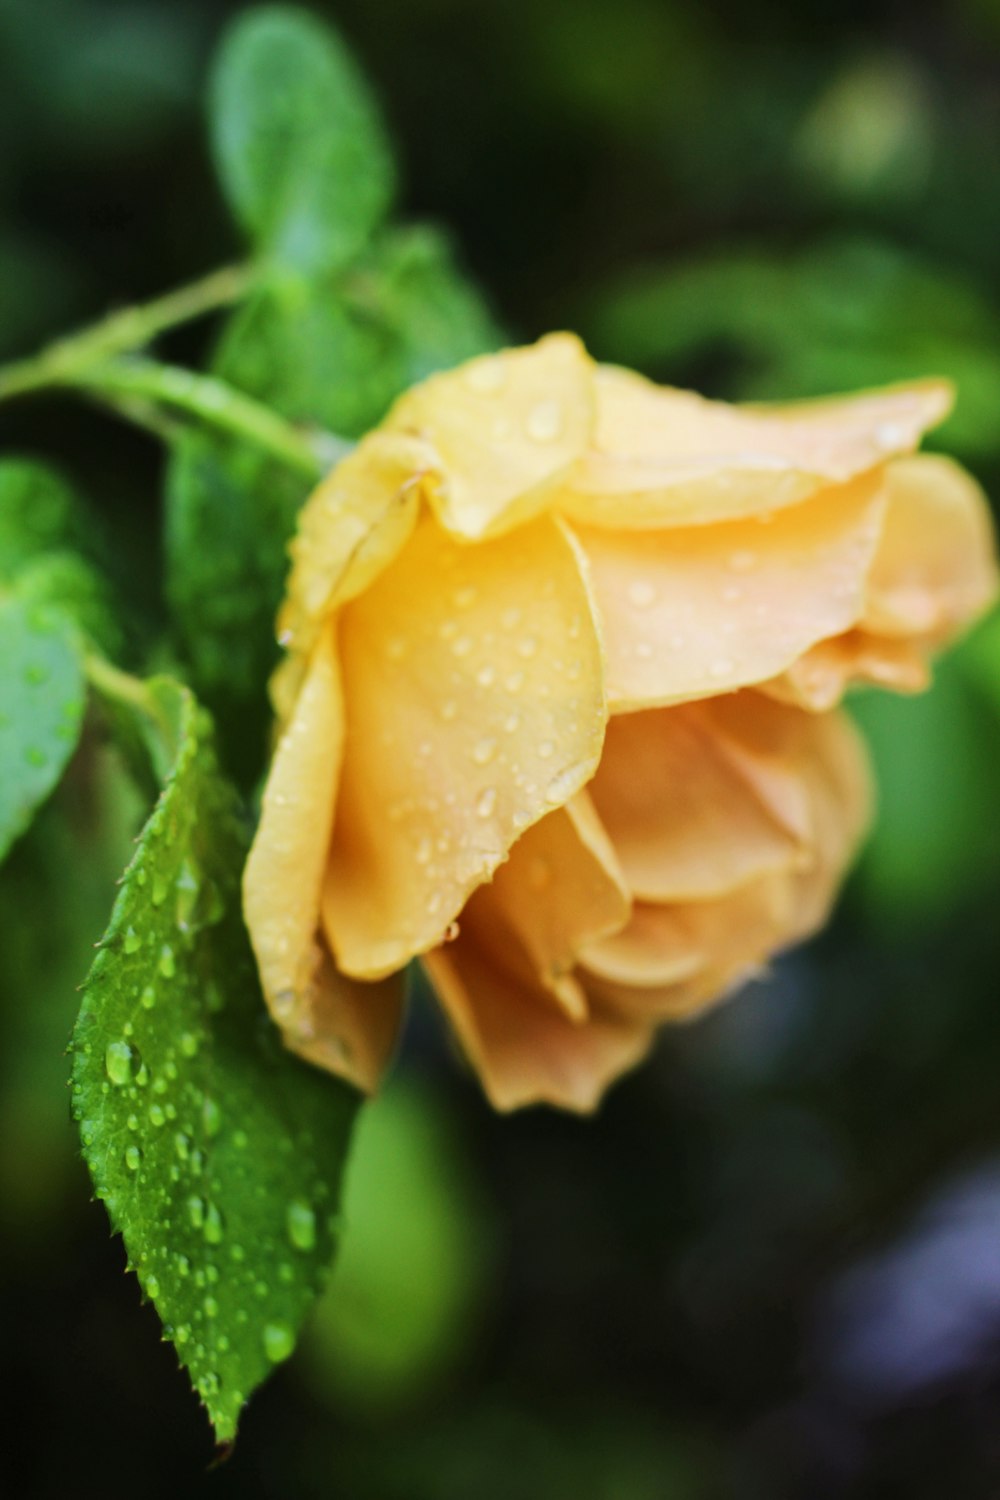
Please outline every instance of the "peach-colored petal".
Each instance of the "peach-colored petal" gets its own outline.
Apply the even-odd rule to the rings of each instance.
[[[868,601],[863,623],[872,633],[915,638],[932,645],[941,643],[969,623],[996,599],[998,585],[995,546],[989,508],[981,489],[961,467],[944,457],[921,455],[887,465],[885,480],[889,501],[886,520],[869,581]]]
[[[598,417],[594,448],[570,475],[557,502],[571,517],[593,525],[638,529],[711,524],[783,509],[832,484],[844,483],[892,457],[913,450],[923,432],[946,416],[953,397],[946,382],[929,381],[852,396],[780,407],[742,407],[708,401],[690,392],[662,388],[626,370],[602,366],[595,374]]]
[[[877,545],[885,502],[874,476],[867,476],[775,515],[769,525],[748,521],[651,533],[573,526],[591,567],[592,584],[604,630],[609,704],[614,712],[653,707],[721,693],[777,676],[817,641],[851,628],[864,608],[866,579]]]
[[[796,857],[797,843],[769,812],[730,760],[718,753],[710,725],[696,712],[685,706],[620,715],[610,719],[599,769],[588,790],[634,894],[643,901],[677,901],[716,895],[742,885],[760,873],[786,867]]]
[[[245,917],[256,956],[264,995],[289,1047],[365,1088],[373,1087],[393,1043],[399,1020],[401,996],[398,984],[362,985],[337,975],[318,935],[321,887],[330,839],[343,741],[343,715],[335,633],[329,626],[314,650],[292,718],[279,742],[263,799],[261,819],[245,869],[243,887]]]
[[[281,641],[300,655],[311,647],[323,623],[336,606],[364,591],[402,548],[417,522],[422,484],[430,484],[440,465],[435,452],[412,436],[378,430],[367,437],[317,486],[300,514],[296,535],[290,547],[292,563],[286,599],[277,620]]]
[[[568,805],[541,819],[517,841],[508,860],[497,869],[491,881],[474,892],[466,906],[480,926],[488,926],[521,949],[540,983],[571,1016],[580,1018],[578,988],[564,983],[583,944],[621,928],[630,917],[631,899],[614,850],[585,793],[579,793]]]
[[[851,719],[842,712],[811,714],[773,700],[759,692],[745,692],[700,703],[690,710],[704,717],[720,753],[728,758],[773,814],[811,857],[811,866],[841,874],[867,827],[871,809],[871,785],[866,748]],[[806,928],[794,923],[795,935]]]
[[[878,636],[862,629],[855,629],[833,639],[819,642],[776,678],[760,685],[760,690],[781,701],[815,712],[822,712],[837,706],[850,684],[860,682],[888,688],[901,693],[917,693],[929,686],[930,672],[923,653],[909,641]]]
[[[585,985],[591,975],[628,985],[668,991],[680,981],[692,980],[702,972],[761,964],[787,931],[793,903],[791,866],[786,870],[764,874],[716,898],[672,904],[636,903],[630,922],[620,932],[587,945],[581,953],[581,976]],[[650,994],[650,1008],[643,1014],[656,1016],[655,1002]]]
[[[425,955],[423,960],[441,1003],[470,1062],[475,1069],[490,1100],[501,1111],[544,1102],[583,1113],[594,1109],[609,1084],[639,1061],[653,1041],[650,1023],[630,1021],[608,1012],[599,1003],[589,1007],[587,1019],[573,1020],[556,1007],[517,945],[503,941],[490,921],[480,924],[474,911],[465,917],[458,939]]]
[[[474,538],[518,524],[546,503],[540,489],[559,476],[583,453],[591,437],[594,418],[593,366],[580,341],[571,334],[552,334],[534,345],[476,358],[453,371],[435,375],[400,398],[387,418],[387,425],[430,442],[443,460],[444,478],[429,494],[442,524],[454,534]]]
[[[606,723],[602,657],[588,589],[574,545],[555,521],[545,518],[474,546],[457,543],[429,516],[391,567],[342,613],[341,639],[348,731],[325,905],[326,922],[342,972],[377,979],[438,942],[472,890],[491,875],[526,828],[568,800],[594,774]]]

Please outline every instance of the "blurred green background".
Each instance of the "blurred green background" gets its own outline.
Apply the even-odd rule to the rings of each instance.
[[[941,666],[933,695],[911,702],[862,696],[856,704],[878,758],[882,819],[831,931],[729,1007],[663,1037],[654,1058],[585,1123],[540,1110],[498,1120],[460,1070],[420,996],[393,1085],[362,1122],[348,1189],[345,1252],[303,1347],[252,1403],[235,1454],[212,1474],[209,1432],[94,1203],[68,1120],[63,1049],[83,976],[134,832],[136,807],[101,752],[81,756],[35,831],[0,872],[0,1191],[6,1484],[20,1497],[83,1493],[387,1500],[745,1500],[995,1496],[1000,1481],[1000,626],[989,625]],[[374,82],[393,128],[407,217],[442,224],[512,338],[574,326],[596,354],[723,397],[791,397],[934,373],[958,382],[958,411],[936,438],[1000,496],[1000,3],[679,4],[666,0],[340,0],[309,8],[338,25]],[[203,0],[0,0],[0,360],[240,255],[208,161],[203,102],[206,72],[221,29],[246,6]],[[99,507],[139,634],[157,629],[162,456],[154,443],[71,401],[52,397],[0,411],[0,451],[37,451],[60,462]],[[198,361],[209,347],[201,327],[174,336],[175,357]]]

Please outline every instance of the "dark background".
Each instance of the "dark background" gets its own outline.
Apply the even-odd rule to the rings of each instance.
[[[394,1084],[363,1126],[348,1197],[348,1239],[333,1288],[300,1352],[251,1403],[235,1453],[212,1474],[209,1431],[95,1204],[67,1122],[63,1042],[135,818],[96,759],[77,768],[0,883],[6,963],[0,1037],[0,1195],[4,1387],[0,1482],[6,1493],[424,1500],[645,1500],[987,1497],[1000,1494],[1000,943],[1000,633],[988,626],[942,666],[933,695],[914,703],[859,698],[883,786],[881,824],[830,932],[730,1006],[664,1037],[652,1061],[613,1092],[597,1119],[581,1122],[541,1110],[497,1119],[451,1057],[429,1008],[418,1004]],[[408,216],[444,222],[512,338],[575,326],[595,353],[722,396],[795,396],[938,372],[958,381],[959,408],[938,439],[1000,494],[1000,6],[993,0],[949,4],[686,5],[658,0],[341,0],[311,8],[337,23],[371,74],[394,130]],[[246,7],[214,0],[0,0],[0,358],[14,358],[74,324],[186,280],[241,254],[207,159],[202,102],[207,63],[226,20]],[[3,410],[0,446],[59,459],[103,509],[137,615],[156,620],[160,455],[154,443],[66,400],[47,398]],[[199,359],[206,334],[194,329],[174,339],[177,358]],[[53,880],[82,858],[88,881]],[[100,834],[79,808],[104,802]],[[15,917],[36,892],[30,931]]]

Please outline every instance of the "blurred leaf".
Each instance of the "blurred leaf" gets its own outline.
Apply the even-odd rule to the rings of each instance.
[[[75,747],[80,733],[84,704],[84,686],[78,654],[70,638],[66,619],[58,613],[9,596],[0,596],[0,822],[0,859],[29,824],[35,811],[55,787]]]
[[[860,869],[862,889],[876,917],[912,928],[920,923],[945,924],[957,907],[989,886],[1000,868],[995,832],[1000,813],[1000,785],[996,772],[996,727],[968,683],[963,661],[967,646],[938,662],[932,692],[911,700],[876,692],[860,694],[851,704],[873,751],[878,791],[877,817]]]
[[[212,96],[213,139],[218,170],[235,213],[259,249],[285,265],[313,274],[340,265],[356,254],[386,214],[393,194],[394,171],[390,149],[377,107],[359,67],[334,30],[302,11],[275,7],[251,11],[238,20],[223,43],[214,78]]]
[[[60,786],[0,869],[0,992],[5,1002],[0,1009],[0,1194],[4,1205],[5,1237],[11,1247],[27,1242],[33,1255],[52,1222],[75,1213],[78,1200],[79,1141],[67,1118],[65,1050],[79,1004],[78,987],[93,957],[93,940],[114,898],[116,877],[129,856],[140,813],[136,792],[117,755],[88,735]]]
[[[724,369],[732,370],[718,394],[745,399],[780,400],[867,387],[934,374],[952,378],[958,389],[957,407],[934,441],[969,458],[1000,450],[994,415],[1000,402],[1000,313],[971,280],[880,241],[830,240],[805,253],[789,255],[762,249],[747,249],[632,275],[597,298],[586,321],[600,356],[643,367],[658,378],[681,381],[708,356],[722,356]]]
[[[117,655],[124,641],[113,592],[94,560],[100,555],[95,518],[63,477],[45,465],[29,459],[7,458],[0,460],[0,579],[11,584],[20,598],[61,610],[81,633],[109,655]]]
[[[396,1080],[362,1112],[352,1148],[344,1195],[344,1239],[333,1276],[309,1329],[307,1351],[340,1405],[352,1411],[381,1412],[432,1398],[440,1382],[475,1341],[488,1298],[495,1255],[490,1217],[472,1170],[464,1157],[456,1125],[448,1118],[439,1099],[414,1080]]]
[[[0,579],[9,580],[28,562],[48,551],[66,548],[81,548],[88,544],[87,519],[71,486],[61,475],[47,465],[27,458],[5,457],[0,462]]]
[[[125,1240],[127,1253],[208,1410],[220,1441],[234,1436],[242,1404],[275,1363],[287,1358],[333,1254],[333,1217],[356,1096],[346,1087],[300,1063],[283,1050],[264,1010],[240,913],[239,878],[247,843],[235,797],[216,769],[209,722],[189,692],[166,678],[148,684],[148,733],[163,740],[160,756],[173,760],[163,793],[144,830],[86,985],[73,1043],[73,1102],[96,1191]]]

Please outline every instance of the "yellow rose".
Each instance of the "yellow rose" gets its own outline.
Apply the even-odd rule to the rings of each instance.
[[[928,655],[989,604],[997,585],[988,512],[977,485],[949,460],[910,454],[951,402],[940,381],[783,408],[728,407],[591,362],[577,338],[562,333],[434,377],[402,397],[384,422],[320,486],[302,512],[279,634],[289,653],[273,684],[281,732],[245,877],[245,910],[266,997],[290,1047],[366,1089],[375,1087],[398,1034],[403,966],[419,955],[490,1099],[502,1109],[540,1101],[589,1110],[610,1081],[641,1058],[661,1021],[692,1015],[823,921],[868,818],[866,758],[850,723],[833,705],[857,678],[911,691],[926,684]]]

